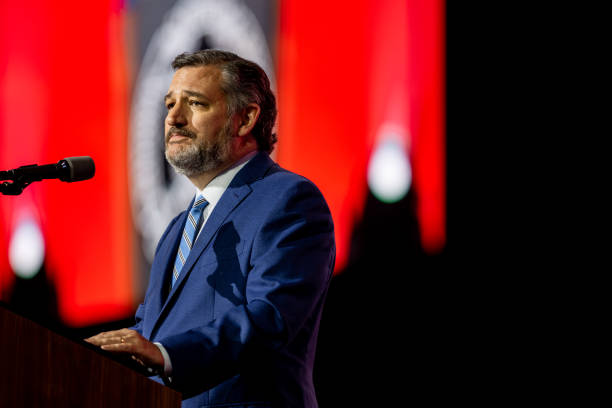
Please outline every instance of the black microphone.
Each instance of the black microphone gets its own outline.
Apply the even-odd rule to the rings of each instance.
[[[29,165],[23,166],[7,171],[0,171],[0,180],[13,180],[28,184],[34,181],[40,181],[44,179],[58,179],[65,182],[72,182],[90,179],[95,175],[95,165],[93,159],[88,156],[79,156],[77,157],[69,157],[59,161],[57,164],[40,165]]]

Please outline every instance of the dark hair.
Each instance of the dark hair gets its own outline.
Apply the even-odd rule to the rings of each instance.
[[[270,88],[270,81],[262,68],[253,62],[244,59],[233,53],[225,51],[208,49],[189,53],[184,53],[177,56],[172,63],[172,68],[176,70],[187,66],[217,66],[221,70],[222,78],[221,88],[228,100],[228,118],[242,110],[250,103],[255,103],[259,105],[261,111],[258,119],[251,133],[257,141],[258,149],[269,153],[273,151],[277,138],[276,134],[272,133],[277,113],[276,100]]]

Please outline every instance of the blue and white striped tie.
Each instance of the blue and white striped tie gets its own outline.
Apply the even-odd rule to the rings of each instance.
[[[173,269],[172,285],[173,287],[178,278],[182,268],[184,265],[195,240],[197,231],[203,210],[208,203],[202,196],[198,196],[195,201],[193,206],[189,213],[182,235]]]

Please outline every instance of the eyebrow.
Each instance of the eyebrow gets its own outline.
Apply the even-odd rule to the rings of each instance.
[[[201,98],[208,100],[208,99],[205,95],[194,91],[184,90],[183,92],[188,95],[191,96],[193,96]],[[174,92],[169,92],[169,93],[165,95],[164,100],[166,100],[172,97],[172,93]]]

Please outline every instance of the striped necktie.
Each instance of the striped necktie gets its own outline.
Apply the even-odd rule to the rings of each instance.
[[[173,287],[178,278],[182,268],[184,265],[195,240],[202,213],[208,203],[202,196],[198,196],[195,201],[193,206],[190,211],[183,231],[173,269],[172,286]]]

